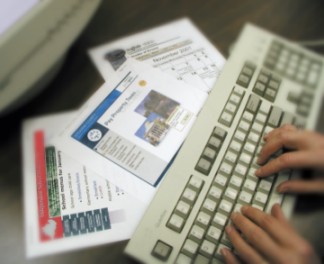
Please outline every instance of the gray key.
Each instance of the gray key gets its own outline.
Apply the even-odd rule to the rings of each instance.
[[[279,125],[282,113],[282,110],[280,108],[276,107],[272,107],[270,115],[268,120],[268,124],[273,127],[278,127]]]
[[[253,94],[252,94],[249,99],[246,106],[246,109],[255,114],[257,111],[261,102],[261,99],[257,96]]]
[[[281,118],[280,126],[284,125],[285,124],[293,124],[294,119],[294,115],[288,112],[285,112],[283,115],[282,120]]]

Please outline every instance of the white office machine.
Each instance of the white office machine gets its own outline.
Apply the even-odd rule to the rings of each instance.
[[[274,128],[289,123],[309,129],[314,129],[321,106],[324,81],[324,58],[269,32],[248,24],[244,28],[228,60],[205,105],[175,160],[165,176],[154,198],[125,250],[127,254],[143,263],[217,263],[223,260],[219,250],[223,247],[233,248],[224,230],[232,210],[238,210],[244,204],[249,204],[268,212],[274,203],[281,203],[284,212],[289,218],[295,201],[292,196],[278,194],[275,190],[279,183],[297,175],[297,171],[285,171],[260,180],[253,174],[257,168],[256,157],[261,148],[262,136]]]
[[[84,28],[100,4],[100,0],[71,0],[67,1],[59,0],[2,0],[0,4],[0,110],[0,116],[10,112],[28,100],[47,84],[49,80],[53,77],[58,70],[68,49]]]

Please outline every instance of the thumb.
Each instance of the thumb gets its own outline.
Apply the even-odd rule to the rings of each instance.
[[[301,180],[289,180],[291,181],[286,181],[282,183],[277,187],[277,191],[280,193],[315,193],[324,194],[324,180],[307,180],[309,181]]]

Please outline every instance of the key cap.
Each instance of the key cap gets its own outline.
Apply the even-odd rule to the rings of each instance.
[[[197,254],[199,245],[195,241],[188,239],[186,239],[186,240],[181,251],[185,254],[190,257],[194,257]]]
[[[183,193],[181,198],[186,202],[190,204],[191,206],[194,203],[197,197],[197,192],[189,188],[186,188]]]
[[[196,225],[193,225],[191,229],[189,234],[189,238],[198,243],[200,243],[204,235],[205,231],[205,229],[195,224]]]
[[[177,232],[179,232],[181,231],[183,227],[185,222],[183,218],[180,216],[176,214],[172,214],[167,224],[168,227],[173,230]]]
[[[280,108],[273,106],[275,107],[272,107],[270,115],[268,121],[268,125],[272,126],[273,127],[278,127],[279,125],[282,113],[282,110]]]
[[[206,238],[212,242],[216,243],[220,238],[222,231],[222,230],[214,226],[210,226],[207,232],[206,237]]]
[[[175,262],[175,264],[191,264],[192,262],[192,258],[187,256],[187,255],[180,253],[177,258]]]
[[[216,248],[216,244],[209,241],[208,240],[204,240],[201,245],[200,249],[199,250],[200,253],[208,258],[210,258],[213,254]]]
[[[219,212],[217,212],[214,217],[212,223],[217,226],[221,228],[222,229],[225,225],[227,221],[228,218],[229,217]]]
[[[257,111],[261,102],[261,99],[257,96],[253,94],[249,97],[248,103],[247,101],[246,109],[252,113],[255,114]]]
[[[208,193],[208,197],[216,201],[221,197],[222,193],[222,189],[216,186],[212,186],[209,191]]]
[[[189,214],[190,210],[190,205],[186,203],[185,202],[180,200],[177,205],[175,209],[175,212],[185,218],[187,218]]]
[[[205,230],[208,225],[211,219],[211,216],[208,214],[202,211],[201,210],[198,214],[198,215],[196,219],[196,224],[197,224],[203,228],[204,228]]]

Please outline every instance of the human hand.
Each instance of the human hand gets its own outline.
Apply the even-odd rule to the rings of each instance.
[[[227,234],[241,260],[247,263],[298,263],[320,263],[320,260],[309,243],[297,234],[295,230],[290,225],[284,216],[279,205],[275,204],[272,208],[271,215],[265,213],[258,209],[248,206],[241,207],[242,214],[237,212],[232,214],[231,219],[233,224],[226,227]],[[221,251],[224,257],[226,263],[234,264],[241,263],[238,257],[229,250],[224,247]]]
[[[264,138],[265,143],[259,155],[258,162],[261,166],[256,172],[256,176],[263,177],[273,174],[285,169],[306,168],[318,169],[324,171],[324,135],[315,132],[303,130],[299,130],[295,127],[291,125],[285,125],[276,129],[275,129],[266,135]],[[310,181],[302,180],[292,180],[284,182],[278,186],[278,192],[320,193],[324,193],[324,178]],[[284,148],[291,151],[282,153],[282,154],[270,160],[271,156],[282,148]]]

